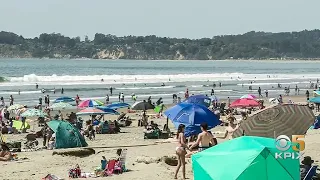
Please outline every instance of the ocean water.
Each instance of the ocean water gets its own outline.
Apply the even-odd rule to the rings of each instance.
[[[259,86],[263,90],[268,89],[270,96],[277,96],[284,93],[283,89],[277,88],[277,84],[281,83],[283,88],[290,86],[292,89],[297,84],[302,91],[306,89],[310,86],[310,82],[316,82],[317,78],[320,78],[320,61],[231,61],[227,60],[219,61],[170,61],[116,60],[80,60],[60,59],[56,60],[46,59],[0,59],[0,95],[8,102],[10,94],[14,96],[15,102],[28,105],[36,105],[40,96],[45,96],[39,91],[43,88],[48,91],[44,94],[49,94],[51,101],[61,96],[75,97],[78,93],[81,99],[99,99],[104,100],[105,95],[110,94],[109,87],[115,88],[111,97],[111,101],[118,101],[118,93],[125,93],[125,101],[131,103],[131,94],[134,93],[138,96],[138,100],[142,100],[151,96],[154,101],[162,97],[166,103],[172,102],[172,94],[177,94],[183,98],[184,92],[188,88],[191,94],[210,94],[213,84],[216,83],[215,94],[218,98],[224,99],[228,97],[234,99],[248,93],[256,94]],[[63,86],[65,93],[61,95],[60,90]],[[34,88],[36,83],[39,85],[39,89]],[[252,91],[248,90],[249,85],[253,87]],[[217,87],[221,81],[223,87]],[[56,89],[56,94],[53,93],[53,89]],[[20,89],[20,95],[17,94]],[[161,86],[164,82],[165,86]]]

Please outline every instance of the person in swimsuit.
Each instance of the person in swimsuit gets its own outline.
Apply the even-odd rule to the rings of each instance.
[[[189,148],[192,149],[199,145],[198,152],[199,150],[199,152],[204,150],[210,148],[210,142],[213,146],[214,145],[217,143],[214,140],[214,136],[209,132],[207,131],[208,127],[207,123],[202,123],[200,126],[202,131],[198,136],[196,143],[195,143]]]
[[[9,161],[12,157],[12,155],[9,148],[5,143],[1,143],[1,147],[2,151],[0,153],[0,161]]]
[[[178,161],[177,170],[176,168],[174,179],[177,179],[177,175],[181,166],[182,166],[183,179],[187,179],[185,177],[185,156],[187,153],[186,149],[190,150],[189,149],[185,142],[186,142],[185,136],[184,135],[185,125],[181,124],[178,127],[178,131],[176,136],[178,141],[178,146],[176,148],[176,153],[178,157]]]
[[[236,124],[236,119],[234,117],[230,117],[228,118],[229,124],[227,128],[226,126],[226,130],[225,133],[223,137],[217,137],[219,138],[226,139],[228,137],[229,140],[233,139],[232,137],[234,132],[238,129],[240,125],[237,122]]]

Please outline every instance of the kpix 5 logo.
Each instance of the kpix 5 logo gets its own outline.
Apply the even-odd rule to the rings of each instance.
[[[299,159],[301,158],[303,154],[299,152],[302,151],[305,149],[305,141],[300,139],[304,139],[305,137],[305,135],[292,135],[292,141],[288,136],[284,135],[279,135],[275,140],[275,145],[278,150],[282,151],[283,152],[275,153],[275,158],[278,159]],[[291,147],[294,152],[290,151],[288,151]]]

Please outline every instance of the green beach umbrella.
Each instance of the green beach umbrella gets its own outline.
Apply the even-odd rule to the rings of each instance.
[[[163,105],[159,105],[155,107],[154,110],[156,113],[159,113],[161,109],[161,106]],[[166,108],[167,109],[164,105],[163,112]]]
[[[45,114],[42,110],[36,109],[28,109],[28,110],[22,113],[21,116],[24,117],[33,117],[37,116],[40,117],[44,117],[46,116],[46,112]]]
[[[194,175],[194,180],[220,180],[224,179],[233,180],[270,180],[274,179],[289,180],[300,180],[300,165],[299,159],[285,158],[287,159],[280,159],[275,157],[276,153],[282,153],[275,147],[275,139],[250,136],[245,136],[224,142],[206,150],[192,155],[192,164]],[[291,148],[285,152],[293,153],[294,152]]]
[[[13,110],[17,110],[25,107],[24,106],[24,105],[19,104],[15,104],[11,106],[6,110],[10,111]]]
[[[53,105],[49,107],[51,108],[54,109],[63,109],[72,107],[72,105],[64,102],[58,102],[60,103],[56,103],[52,104]]]

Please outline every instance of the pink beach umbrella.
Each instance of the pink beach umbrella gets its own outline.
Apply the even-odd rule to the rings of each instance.
[[[82,110],[75,114],[80,115],[97,115],[106,114],[106,112],[102,111],[102,110],[90,107],[88,108],[86,108]]]
[[[90,107],[100,106],[104,104],[102,102],[97,100],[93,100],[89,99],[90,100],[85,100],[81,102],[81,103],[77,106],[81,108]]]
[[[248,95],[244,95],[239,99],[256,99],[257,97],[256,96],[251,94],[246,94]]]
[[[241,108],[252,107],[256,107],[260,106],[259,102],[255,101],[257,100],[246,98],[248,99],[238,99],[231,103],[230,107],[235,108]]]

